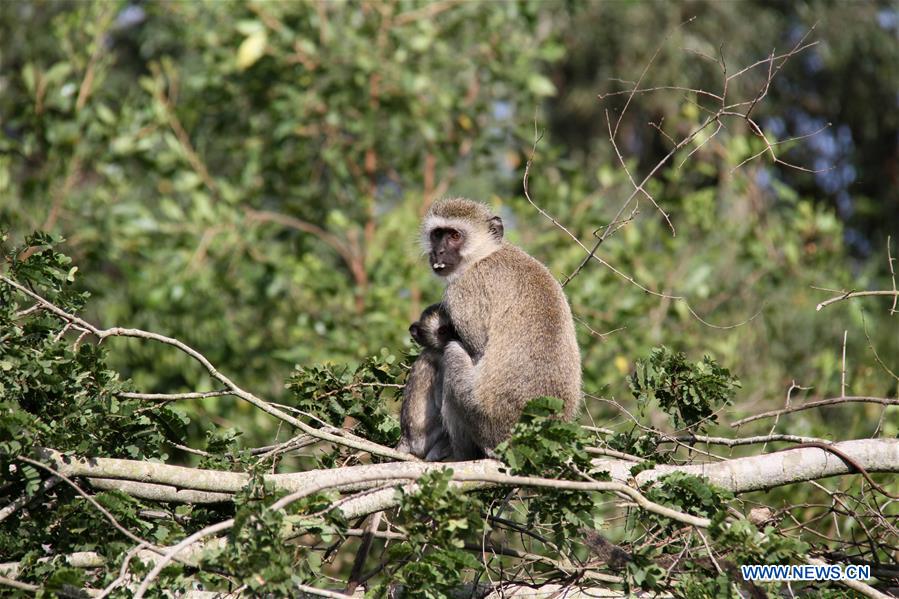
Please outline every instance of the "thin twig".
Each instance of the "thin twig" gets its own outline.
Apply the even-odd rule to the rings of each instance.
[[[766,412],[745,418],[732,423],[730,427],[738,427],[757,420],[768,418],[819,407],[836,405],[846,403],[873,403],[887,406],[892,405],[899,405],[899,399],[863,396],[847,396],[843,397],[814,401],[800,405]]]
[[[848,330],[844,330],[844,334],[842,348],[841,371],[841,398],[846,397],[846,347],[848,334]]]
[[[895,273],[893,264],[895,260],[891,255],[891,236],[887,235],[887,248],[888,264],[891,277],[892,287],[894,298],[892,306],[890,310],[890,315],[897,313],[897,302],[899,302],[899,290],[897,290],[896,274]]]
[[[575,235],[551,215],[535,203],[531,197],[529,190],[529,180],[530,170],[536,153],[537,147],[544,135],[544,131],[538,129],[538,123],[535,115],[534,124],[534,140],[531,152],[526,163],[523,179],[523,191],[526,199],[542,216],[550,221],[555,226],[564,232],[571,238],[577,242],[582,248],[586,250]]]
[[[895,290],[874,290],[872,291],[847,291],[842,294],[819,303],[816,307],[816,311],[819,311],[827,306],[850,298],[870,296],[889,296],[894,298],[894,304],[899,296],[899,291]]]

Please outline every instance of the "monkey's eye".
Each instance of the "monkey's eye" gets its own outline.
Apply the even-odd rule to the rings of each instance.
[[[449,236],[451,240],[455,241],[459,241],[461,238],[461,234],[458,230],[453,230],[449,232]]]

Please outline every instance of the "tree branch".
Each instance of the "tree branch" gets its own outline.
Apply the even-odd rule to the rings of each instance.
[[[741,419],[730,425],[735,428],[754,421],[819,407],[837,405],[847,403],[874,403],[886,406],[893,405],[899,405],[899,399],[886,398],[862,396],[844,396],[846,397],[832,398],[814,401],[803,404],[765,412]]]
[[[29,289],[0,274],[0,280],[35,300],[45,308],[67,322],[75,324],[91,332],[101,341],[108,337],[129,337],[153,340],[177,348],[201,364],[213,378],[225,385],[231,393],[273,416],[288,423],[315,438],[381,456],[404,461],[418,459],[413,456],[360,438],[337,435],[317,429],[297,419],[276,407],[241,388],[228,377],[217,370],[213,364],[201,353],[177,339],[151,332],[136,329],[117,327],[101,329],[78,317],[63,310]]]
[[[874,290],[870,291],[848,291],[838,296],[833,297],[817,304],[816,311],[819,311],[829,305],[848,299],[856,297],[875,296],[887,296],[895,298],[899,297],[899,291],[892,290]]]

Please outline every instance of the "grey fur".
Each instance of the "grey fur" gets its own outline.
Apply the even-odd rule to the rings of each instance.
[[[452,336],[451,324],[446,314],[437,303],[424,310],[419,321],[409,327],[413,337],[424,349],[413,364],[406,381],[400,417],[402,433],[402,438],[397,448],[430,461],[439,461],[451,455],[450,440],[443,425],[441,412],[443,388],[443,354],[446,343]]]
[[[454,459],[481,458],[507,438],[529,400],[542,396],[554,396],[564,401],[563,419],[574,419],[582,402],[580,355],[570,308],[558,282],[540,262],[502,239],[501,222],[482,204],[463,199],[451,199],[434,203],[423,221],[422,232],[425,240],[431,227],[456,224],[465,234],[469,254],[462,250],[463,260],[449,275],[443,302],[458,339],[447,343],[443,353],[443,386],[442,419],[452,442]]]

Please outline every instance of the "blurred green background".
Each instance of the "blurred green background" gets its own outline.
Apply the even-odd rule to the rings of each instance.
[[[285,400],[284,381],[295,365],[350,365],[383,352],[401,357],[412,348],[407,326],[443,290],[420,257],[416,225],[430,199],[457,194],[489,202],[505,217],[508,235],[564,280],[582,262],[584,251],[529,204],[522,194],[522,175],[538,129],[544,130],[530,174],[531,197],[589,247],[633,188],[609,141],[606,110],[614,125],[628,96],[596,96],[628,89],[640,78],[642,88],[674,87],[722,93],[724,76],[792,47],[807,33],[814,45],[788,60],[751,114],[770,140],[810,136],[776,146],[780,157],[807,170],[775,164],[767,153],[738,167],[765,147],[741,119],[728,119],[714,140],[701,135],[658,171],[648,188],[677,228],[675,237],[653,205],[643,199],[637,218],[603,243],[597,255],[640,285],[685,301],[654,296],[594,261],[565,287],[579,325],[586,393],[634,406],[625,379],[636,360],[660,343],[685,351],[693,360],[709,353],[743,380],[742,391],[722,421],[782,405],[792,383],[805,387],[793,400],[839,395],[843,333],[847,332],[847,394],[896,396],[899,367],[899,316],[890,316],[888,298],[846,301],[816,312],[815,304],[835,294],[813,289],[891,289],[886,237],[899,256],[899,9],[894,2],[440,2],[8,2],[0,3],[0,224],[17,241],[38,228],[61,236],[80,273],[76,284],[93,293],[85,316],[97,325],[138,327],[177,337],[199,350],[241,385],[270,400]],[[641,179],[717,106],[705,95],[677,88],[637,94],[624,111],[616,138],[631,173]],[[213,389],[204,372],[169,347],[116,339],[110,342],[110,362],[142,392],[175,392]],[[787,416],[780,430],[838,438],[897,433],[896,418],[880,421],[880,406],[854,406]],[[231,397],[179,404],[192,418],[195,436],[212,424],[240,427],[248,444],[272,441],[277,424]],[[767,63],[729,82],[728,100],[751,101],[766,84]],[[626,423],[609,404],[590,400],[584,422]],[[665,426],[661,413],[648,415],[651,425]]]

